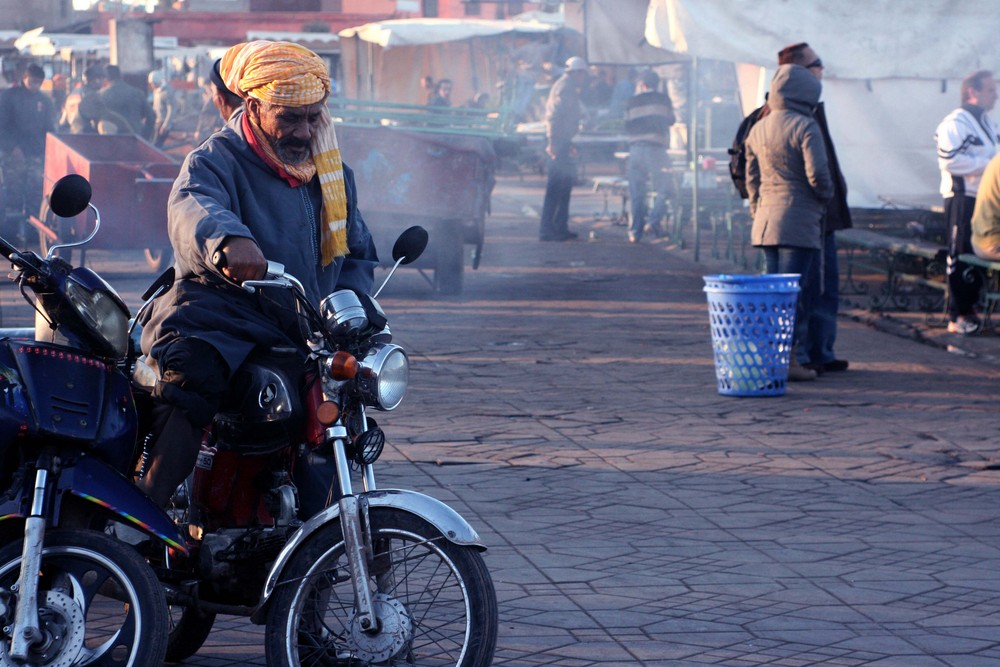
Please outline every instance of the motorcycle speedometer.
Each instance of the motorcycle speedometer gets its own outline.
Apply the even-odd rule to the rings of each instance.
[[[365,403],[385,411],[391,410],[397,407],[405,394],[408,382],[408,358],[402,347],[392,344],[375,344],[360,362],[355,381]]]

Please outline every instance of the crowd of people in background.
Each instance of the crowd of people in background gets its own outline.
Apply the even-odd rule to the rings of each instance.
[[[129,134],[138,136],[163,149],[175,147],[186,151],[224,124],[213,104],[210,82],[199,88],[177,79],[169,80],[159,68],[143,79],[126,81],[119,66],[94,64],[85,67],[79,80],[73,83],[66,75],[58,73],[48,78],[41,64],[28,61],[7,76],[11,86],[0,91],[0,163],[3,175],[2,200],[0,204],[0,232],[23,238],[28,216],[38,215],[41,207],[46,134]],[[213,114],[204,113],[208,106],[212,106]]]

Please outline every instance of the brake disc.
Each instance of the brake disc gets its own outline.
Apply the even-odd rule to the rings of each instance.
[[[348,626],[351,632],[351,651],[354,657],[364,662],[379,663],[384,662],[397,655],[409,644],[412,638],[412,620],[404,605],[398,600],[383,593],[376,593],[373,597],[373,608],[379,624],[379,631],[375,633],[365,632],[356,621],[356,616],[352,613]]]
[[[57,591],[47,591],[44,600],[40,600],[39,611],[39,624],[42,637],[40,642],[31,646],[27,660],[29,664],[47,667],[71,667],[76,661],[84,645],[85,633],[85,621],[83,611],[74,601],[72,597]],[[0,641],[0,664],[4,667],[17,667],[24,663],[15,662],[9,655],[9,640]]]

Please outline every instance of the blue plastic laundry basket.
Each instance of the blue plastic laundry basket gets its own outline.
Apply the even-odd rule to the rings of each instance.
[[[786,389],[800,274],[771,274],[767,275],[718,275],[704,276],[710,319],[718,392],[723,395],[752,397],[784,395]]]

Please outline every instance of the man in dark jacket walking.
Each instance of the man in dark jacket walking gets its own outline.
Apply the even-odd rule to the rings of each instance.
[[[571,142],[578,131],[582,115],[580,95],[589,77],[588,66],[582,57],[572,57],[567,60],[564,73],[556,82],[551,89],[546,106],[546,153],[549,159],[547,164],[548,178],[540,225],[540,241],[566,241],[579,237],[568,229],[569,206],[572,188],[576,177],[575,149]]]

